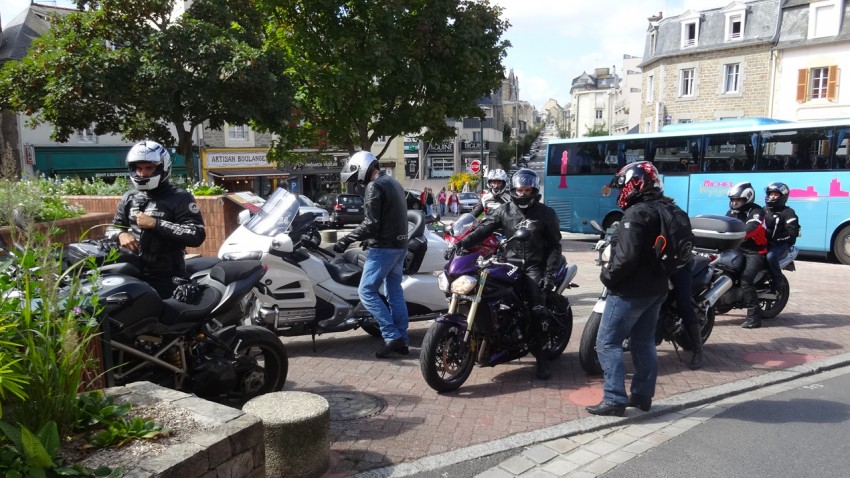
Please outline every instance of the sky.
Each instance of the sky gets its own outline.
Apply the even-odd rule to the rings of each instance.
[[[642,56],[648,24],[647,18],[660,12],[666,17],[679,15],[689,10],[703,10],[728,5],[734,0],[594,0],[583,2],[564,0],[489,0],[503,8],[503,16],[512,25],[503,37],[512,43],[503,62],[506,69],[512,69],[519,80],[519,99],[527,101],[539,109],[551,98],[563,107],[568,103],[571,80],[585,72],[592,73],[596,68],[613,67],[620,73],[623,55]],[[29,5],[30,0],[0,0],[0,16],[3,26]],[[55,5],[62,7],[73,7],[75,3],[65,0],[56,0]]]

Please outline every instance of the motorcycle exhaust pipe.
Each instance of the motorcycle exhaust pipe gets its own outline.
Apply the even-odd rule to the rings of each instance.
[[[703,299],[699,306],[703,309],[707,309],[715,304],[733,285],[732,279],[725,275],[719,277],[703,295]]]

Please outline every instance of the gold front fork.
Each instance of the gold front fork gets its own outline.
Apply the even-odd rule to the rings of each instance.
[[[467,329],[464,336],[464,342],[468,342],[474,322],[474,318],[480,303],[484,291],[487,278],[489,274],[488,270],[484,269],[481,273],[478,281],[479,287],[474,299],[471,303],[469,313],[467,317]]]

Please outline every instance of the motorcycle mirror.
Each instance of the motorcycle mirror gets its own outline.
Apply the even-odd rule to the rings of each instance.
[[[240,212],[237,217],[237,224],[241,225],[245,223],[250,219],[251,215],[250,211],[249,210],[245,209],[241,211]]]
[[[292,252],[294,248],[293,242],[289,236],[285,234],[279,234],[274,237],[269,250],[284,253]]]
[[[603,228],[594,220],[590,220],[589,225],[595,230],[601,233],[603,233],[605,232]]]

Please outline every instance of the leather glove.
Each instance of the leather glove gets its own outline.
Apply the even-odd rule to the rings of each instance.
[[[555,283],[554,278],[548,277],[541,279],[539,286],[544,292],[548,292],[551,291],[555,289]]]
[[[337,241],[333,247],[333,250],[337,253],[341,254],[345,252],[350,244],[350,243],[346,238],[342,238]]]

